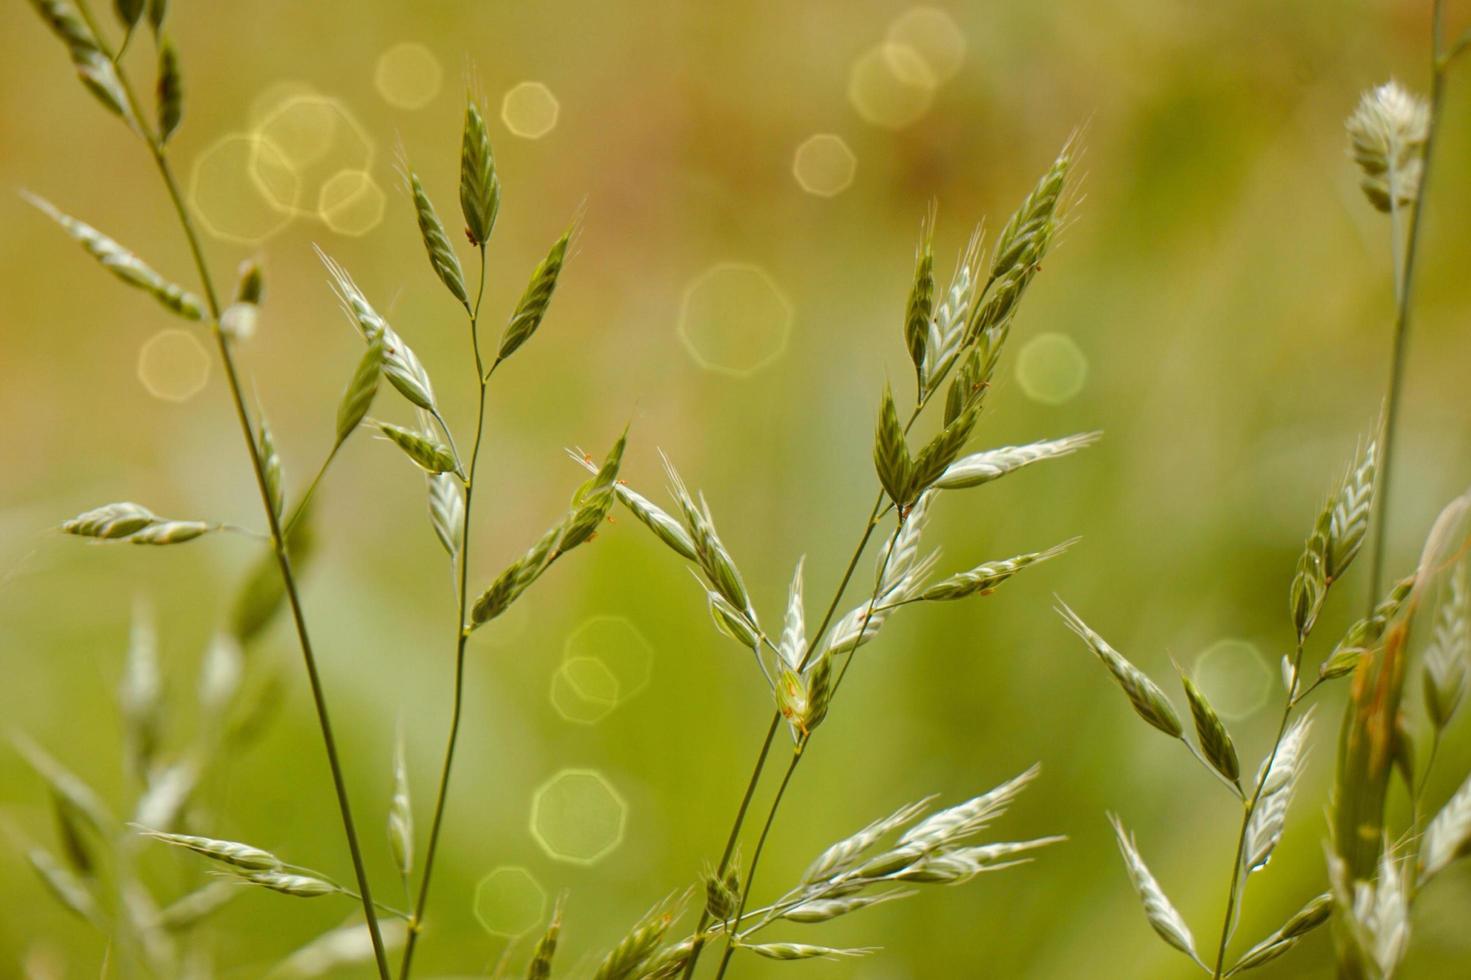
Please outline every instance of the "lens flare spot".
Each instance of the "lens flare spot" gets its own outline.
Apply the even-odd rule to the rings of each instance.
[[[546,914],[547,892],[529,870],[519,866],[502,866],[493,870],[479,881],[475,891],[474,912],[482,927],[491,935],[509,938],[517,937],[536,927]]]
[[[579,724],[592,725],[604,719],[618,706],[620,690],[618,679],[602,661],[594,657],[579,656],[565,660],[553,674],[550,696],[552,706],[564,720]]]
[[[289,225],[302,193],[302,181],[278,148],[259,136],[236,133],[221,138],[201,153],[192,164],[188,188],[189,205],[208,232],[218,239],[244,244],[259,244]]]
[[[849,101],[862,118],[873,125],[896,130],[907,127],[922,118],[930,109],[938,83],[935,72],[918,52],[908,45],[886,42],[866,51],[854,63],[850,71],[848,90]]]
[[[938,81],[943,82],[953,77],[965,59],[967,44],[964,34],[948,12],[938,7],[930,6],[917,6],[899,15],[891,23],[886,37],[890,43],[907,47],[917,53],[931,70]]]
[[[1060,405],[1074,398],[1084,387],[1088,371],[1087,358],[1072,338],[1061,333],[1042,333],[1031,339],[1023,346],[1018,355],[1015,370],[1017,380],[1024,393],[1034,401],[1047,405]]]
[[[322,185],[318,203],[318,213],[325,224],[332,230],[345,235],[360,236],[370,231],[381,222],[386,206],[386,194],[368,172],[345,170],[336,174]]]
[[[588,619],[568,636],[564,646],[564,663],[579,659],[593,659],[604,665],[616,681],[618,692],[614,697],[626,700],[642,692],[651,680],[654,655],[653,645],[628,618],[617,615],[599,615]],[[585,691],[586,696],[593,697],[593,692]]]
[[[509,131],[518,136],[529,139],[540,139],[553,130],[557,124],[560,110],[559,101],[546,85],[538,81],[524,81],[509,89],[503,98],[501,110],[502,121]]]
[[[852,184],[856,171],[856,157],[846,142],[835,134],[816,134],[803,141],[796,150],[792,169],[794,177],[803,190],[816,196],[833,197],[845,190]]]
[[[786,349],[793,320],[793,306],[772,277],[761,266],[745,263],[728,262],[717,264],[693,280],[685,290],[677,332],[692,358],[702,368],[737,378],[748,377],[777,360]]]
[[[1250,642],[1240,639],[1224,639],[1212,645],[1199,656],[1192,671],[1193,679],[1220,716],[1229,720],[1243,719],[1255,713],[1265,704],[1273,685],[1273,671],[1259,649]]]
[[[532,800],[530,827],[532,835],[548,856],[556,860],[572,864],[592,865],[610,855],[622,842],[627,818],[627,804],[600,772],[587,769],[563,769],[537,789]]]
[[[207,351],[193,331],[179,328],[169,328],[160,331],[144,343],[140,349],[137,364],[137,373],[139,380],[151,395],[164,401],[185,402],[198,394],[207,383],[210,367],[210,359]]]
[[[382,98],[389,104],[397,108],[413,110],[427,106],[439,93],[443,78],[443,70],[433,53],[423,45],[411,42],[395,44],[381,54],[375,67],[375,85]]]
[[[254,132],[263,144],[274,148],[290,170],[298,176],[301,187],[300,202],[276,196],[269,181],[260,172],[269,163],[260,152],[252,159],[252,171],[263,190],[279,209],[299,211],[320,202],[327,184],[346,172],[370,172],[375,150],[367,132],[340,100],[312,92],[296,92],[286,95],[278,104],[263,115]]]

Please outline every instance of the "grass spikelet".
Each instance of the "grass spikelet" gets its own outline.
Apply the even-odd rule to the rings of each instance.
[[[1367,532],[1373,501],[1376,467],[1376,442],[1370,439],[1362,447],[1356,460],[1344,478],[1337,493],[1330,502],[1331,516],[1329,523],[1328,548],[1325,556],[1324,571],[1329,584],[1341,577],[1360,550]]]
[[[934,213],[932,209],[926,219],[917,253],[914,278],[906,307],[904,335],[908,351],[915,368],[917,386],[922,396],[924,388],[924,368],[933,313],[935,288],[933,246]]]
[[[165,832],[139,826],[134,827],[141,835],[162,843],[188,850],[217,862],[248,872],[272,872],[280,870],[284,865],[280,858],[269,852],[247,844],[198,836]]]
[[[1010,780],[975,798],[937,812],[914,825],[899,837],[899,844],[916,844],[929,849],[958,842],[977,834],[1003,813],[1017,797],[1040,773],[1040,766],[1034,765]]]
[[[1223,975],[1228,977],[1240,972],[1259,967],[1274,960],[1294,948],[1304,935],[1327,922],[1332,916],[1333,898],[1331,894],[1325,893],[1314,898],[1295,914],[1281,927],[1245,952]]]
[[[93,227],[62,212],[43,198],[23,192],[26,200],[53,220],[74,239],[108,271],[124,283],[147,292],[168,310],[188,320],[197,321],[203,318],[203,304],[197,297],[165,279],[135,254]]]
[[[120,23],[126,30],[131,31],[141,18],[146,5],[145,0],[114,0],[113,7]]]
[[[336,418],[336,447],[340,447],[367,416],[377,391],[382,371],[384,349],[381,340],[369,342],[339,403]]]
[[[93,833],[105,839],[110,836],[115,826],[114,819],[99,795],[86,783],[23,734],[13,733],[10,739],[17,751],[26,762],[46,783],[61,805],[65,807]]]
[[[837,842],[822,852],[805,871],[802,878],[803,883],[810,883],[840,875],[852,868],[860,858],[880,840],[897,829],[910,823],[926,810],[933,798],[905,805],[886,817],[871,823],[856,833]]]
[[[982,230],[977,227],[957,264],[956,270],[942,300],[934,310],[928,328],[924,362],[920,369],[923,395],[930,395],[938,382],[949,370],[960,352],[965,337],[967,319],[980,278]]]
[[[318,255],[332,278],[334,290],[350,320],[356,325],[368,343],[382,342],[382,370],[385,378],[412,404],[438,417],[433,387],[427,372],[413,351],[371,305],[343,267],[318,249]]]
[[[555,558],[563,527],[559,525],[547,531],[521,558],[506,569],[475,601],[471,609],[471,628],[478,628],[503,613],[545,570]]]
[[[132,125],[136,125],[130,109],[126,92],[113,62],[102,50],[95,35],[74,6],[64,0],[31,0],[33,6],[51,30],[65,45],[80,79],[86,88],[108,109]]]
[[[902,425],[899,419],[891,388],[886,384],[881,403],[873,451],[874,463],[880,482],[890,499],[901,512],[912,502],[911,493],[915,478],[915,465],[910,456]]]
[[[118,502],[105,505],[83,513],[62,523],[60,530],[67,534],[109,540],[125,538],[160,521],[159,517],[148,509],[132,502]]]
[[[661,903],[643,917],[615,946],[602,961],[594,975],[594,980],[626,980],[640,975],[639,971],[653,956],[675,918],[674,914]]]
[[[87,921],[95,923],[101,923],[101,911],[95,898],[80,878],[57,861],[49,852],[34,846],[26,852],[28,862],[53,896],[63,907]]]
[[[144,601],[135,602],[126,662],[118,693],[118,704],[124,721],[129,760],[134,777],[145,780],[154,761],[161,738],[164,705],[162,677],[158,660],[157,636],[151,608]]]
[[[278,521],[282,519],[284,512],[284,495],[282,465],[271,430],[267,422],[263,411],[258,410],[258,453],[261,463],[263,477],[270,505]]]
[[[1372,205],[1382,212],[1411,205],[1417,196],[1423,167],[1423,155],[1430,128],[1430,110],[1425,101],[1407,91],[1394,80],[1365,92],[1355,110],[1346,122],[1352,154],[1361,171],[1361,187]]]
[[[160,144],[166,144],[181,123],[183,111],[183,90],[177,52],[172,42],[165,39],[159,44],[158,57],[158,75],[156,89],[157,111],[157,135]]]
[[[338,893],[342,889],[321,878],[305,874],[270,870],[243,872],[238,874],[239,880],[263,887],[275,892],[295,897],[312,898]]]
[[[1428,715],[1437,729],[1443,729],[1448,725],[1461,703],[1466,687],[1467,661],[1471,654],[1471,590],[1468,586],[1468,564],[1464,561],[1458,563],[1450,576],[1449,591],[1436,613],[1431,641],[1424,654],[1423,695]]]
[[[464,499],[461,484],[449,473],[427,474],[429,512],[432,529],[452,560],[458,556],[464,524]]]
[[[1242,856],[1244,870],[1249,873],[1260,869],[1266,865],[1284,830],[1287,812],[1295,792],[1297,780],[1306,762],[1307,740],[1312,724],[1312,709],[1297,717],[1282,739],[1270,761],[1270,768],[1259,782],[1261,787],[1247,825]]]
[[[536,332],[546,314],[562,270],[573,231],[569,228],[553,245],[546,256],[536,268],[505,329],[498,353],[498,360],[504,360],[510,356]]]
[[[379,420],[372,420],[372,424],[386,437],[401,449],[413,462],[427,473],[432,474],[458,472],[457,463],[449,448],[430,437],[401,426]]]
[[[1066,552],[1078,539],[1073,539],[1041,552],[1029,553],[983,564],[945,579],[927,588],[919,595],[925,601],[955,600],[974,595],[988,595],[1003,583],[1025,568],[1049,560]]]
[[[787,961],[821,958],[834,959],[844,957],[859,957],[869,955],[877,951],[876,947],[840,948],[789,942],[759,944],[739,943],[737,948],[744,949],[768,959]]]
[[[1059,600],[1057,610],[1067,624],[1083,641],[1108,670],[1130,701],[1138,715],[1152,726],[1172,737],[1179,738],[1183,732],[1183,727],[1174,708],[1162,691],[1151,679],[1120,654],[1090,628],[1064,603]]]
[[[404,741],[401,730],[397,740],[394,762],[394,779],[387,820],[387,833],[394,864],[402,879],[407,882],[414,865],[414,825]]]
[[[1376,606],[1372,615],[1356,622],[1347,632],[1320,666],[1319,673],[1320,680],[1328,680],[1343,676],[1353,671],[1362,658],[1378,646],[1389,623],[1397,616],[1402,605],[1412,591],[1415,581],[1414,576],[1410,576],[1395,584],[1389,595]]]
[[[563,901],[559,898],[553,909],[551,920],[546,930],[537,942],[528,965],[526,980],[550,980],[552,973],[552,965],[557,948],[562,925]]]
[[[240,893],[233,883],[223,880],[214,880],[174,901],[159,912],[154,921],[154,925],[172,932],[179,932],[190,929],[206,920]]]
[[[685,528],[692,542],[696,560],[708,581],[729,603],[755,620],[748,591],[733,558],[721,540],[708,507],[703,500],[697,505],[670,460],[661,454],[672,494],[678,504]]]
[[[143,545],[165,545],[182,543],[193,540],[215,529],[210,525],[203,522],[191,521],[159,521],[130,535],[125,539],[128,543]]]
[[[856,895],[827,899],[817,899],[799,904],[783,912],[781,916],[784,920],[805,924],[816,924],[825,922],[893,900],[912,896],[915,892],[911,890],[892,890],[868,895]]]
[[[1471,853],[1471,777],[1469,777],[1429,823],[1421,840],[1418,859],[1419,869],[1419,882],[1423,885],[1454,861]]]
[[[1199,743],[1206,758],[1219,773],[1240,789],[1239,777],[1240,773],[1239,760],[1233,741],[1225,725],[1204,694],[1192,680],[1181,671],[1180,676],[1191,711]]]
[[[467,103],[462,139],[461,159],[460,200],[470,245],[479,246],[488,241],[497,216],[500,204],[500,187],[486,125],[479,108],[472,100]]]
[[[422,240],[435,274],[465,309],[467,313],[471,311],[471,305],[460,262],[441,221],[417,174],[409,169],[407,177]]]
[[[626,428],[610,450],[598,472],[578,489],[574,496],[572,509],[565,523],[558,551],[564,553],[591,539],[606,519],[615,499],[615,488],[627,440]]]
[[[1127,832],[1117,817],[1110,814],[1109,818],[1113,828],[1132,883],[1141,900],[1149,924],[1166,943],[1184,953],[1202,967],[1206,968],[1195,950],[1193,936],[1183,919],[1165,894],[1141,857],[1132,835]]]
[[[616,498],[663,542],[683,558],[690,561],[696,561],[697,557],[694,543],[689,533],[677,519],[620,481],[613,484]],[[592,458],[578,449],[567,449],[567,455],[589,472],[596,474],[599,468]]]
[[[1000,448],[969,455],[953,462],[934,483],[935,489],[959,489],[979,486],[997,479],[1037,462],[1066,456],[1096,443],[1102,435],[1098,431],[1053,440]]]
[[[804,590],[803,575],[805,558],[798,560],[789,589],[783,628],[778,645],[779,655],[789,669],[799,669],[807,646],[804,605]]]

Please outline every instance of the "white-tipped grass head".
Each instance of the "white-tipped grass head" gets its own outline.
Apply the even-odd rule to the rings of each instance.
[[[1361,186],[1371,203],[1384,213],[1410,204],[1418,194],[1421,174],[1423,149],[1429,132],[1430,112],[1425,101],[1392,80],[1364,93],[1346,124],[1353,156],[1361,172]]]

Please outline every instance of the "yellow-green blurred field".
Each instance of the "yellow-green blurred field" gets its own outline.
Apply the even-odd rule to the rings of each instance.
[[[1041,761],[1043,774],[994,833],[1070,837],[1026,865],[791,936],[885,949],[861,962],[741,963],[737,976],[1167,978],[1195,969],[1149,932],[1104,816],[1117,811],[1204,945],[1214,945],[1239,813],[1203,772],[1138,719],[1051,610],[1055,592],[1158,679],[1170,678],[1170,656],[1214,686],[1251,773],[1275,728],[1292,568],[1321,502],[1378,412],[1387,371],[1392,294],[1385,222],[1359,195],[1341,126],[1361,90],[1390,76],[1424,86],[1429,6],[1417,0],[1023,3],[822,3],[174,2],[170,16],[186,88],[186,121],[172,144],[221,282],[243,258],[262,256],[269,295],[243,360],[298,490],[330,446],[335,404],[361,350],[311,246],[337,257],[426,362],[450,422],[468,427],[475,402],[463,321],[428,267],[397,167],[409,159],[452,226],[466,85],[487,103],[505,197],[490,254],[487,322],[496,330],[547,247],[579,211],[584,224],[545,326],[494,378],[470,580],[485,584],[561,513],[582,476],[562,448],[601,450],[632,420],[624,478],[662,503],[661,448],[705,494],[767,620],[778,623],[792,564],[806,554],[810,611],[832,590],[873,496],[872,422],[884,381],[911,384],[901,327],[917,235],[932,201],[942,281],[978,220],[996,229],[1071,133],[1083,126],[1082,180],[1066,231],[1031,291],[977,435],[988,446],[1103,429],[1098,447],[941,502],[935,522],[947,569],[1083,537],[1071,553],[990,596],[898,618],[864,653],[794,784],[761,870],[767,890],[791,881],[821,847],[912,798],[963,799]],[[54,533],[59,521],[104,501],[135,499],[163,513],[260,526],[260,511],[218,364],[148,298],[116,284],[14,190],[28,189],[98,226],[192,288],[187,254],[145,151],[88,97],[27,3],[0,7],[0,714],[120,804],[128,797],[115,695],[136,600],[156,608],[177,748],[189,738],[200,658],[260,544],[234,535],[167,549],[96,547]],[[701,589],[641,526],[624,514],[472,640],[465,733],[420,962],[425,977],[483,972],[508,946],[476,920],[476,885],[499,868],[522,868],[549,899],[566,893],[565,966],[587,965],[657,899],[688,886],[718,853],[772,706],[750,659],[712,629]],[[326,480],[305,594],[377,890],[401,901],[382,828],[401,723],[423,832],[447,722],[454,608],[444,557],[427,524],[422,478],[379,441],[356,438]],[[1439,506],[1471,483],[1471,335],[1467,287],[1471,87],[1453,74],[1430,197],[1390,533],[1392,574],[1406,573]],[[279,850],[346,881],[351,874],[294,639],[280,622],[250,656],[280,665],[284,700],[263,740],[216,769],[201,795],[209,832]],[[21,845],[54,836],[45,787],[7,746],[0,768],[0,976],[97,976],[105,943],[48,899]],[[1251,882],[1241,939],[1264,935],[1326,883],[1322,843],[1342,689],[1323,698],[1314,755],[1277,859]],[[218,976],[246,977],[359,911],[349,899],[238,898],[209,932]],[[1471,971],[1471,873],[1463,863],[1419,902],[1405,978],[1457,977]],[[1332,950],[1324,929],[1261,977],[1331,976]],[[1471,767],[1466,719],[1441,751],[1431,797],[1444,799]],[[1365,569],[1357,567],[1329,607],[1320,645],[1362,611]],[[148,851],[148,874],[161,887],[197,881],[197,864]],[[247,172],[253,158],[297,213],[264,207]],[[589,796],[533,798],[565,770]],[[262,126],[302,165],[258,158]],[[919,61],[872,63],[876,47],[898,39]],[[140,37],[127,63],[151,78],[150,44]],[[566,658],[591,666],[567,692]]]

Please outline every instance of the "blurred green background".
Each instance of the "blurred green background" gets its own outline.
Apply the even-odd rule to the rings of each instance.
[[[744,977],[1188,977],[1194,968],[1149,933],[1103,815],[1117,811],[1205,947],[1217,931],[1238,813],[1207,776],[1138,719],[1050,609],[1055,592],[1162,682],[1173,658],[1210,676],[1252,772],[1281,703],[1276,661],[1289,641],[1286,590],[1304,534],[1382,400],[1391,315],[1387,224],[1357,192],[1340,125],[1361,90],[1390,76],[1424,87],[1429,15],[1425,2],[1051,3],[743,3],[178,3],[171,13],[188,103],[172,152],[206,222],[210,263],[223,283],[243,258],[263,257],[269,299],[242,358],[298,491],[329,447],[334,406],[360,352],[311,246],[337,257],[424,360],[464,442],[475,395],[463,322],[425,262],[396,158],[411,159],[452,228],[465,85],[485,98],[504,188],[487,301],[493,332],[546,248],[580,209],[584,225],[545,327],[494,381],[471,584],[487,582],[557,518],[581,477],[562,447],[601,451],[632,420],[626,480],[662,503],[661,447],[707,498],[769,624],[778,623],[792,564],[806,554],[810,616],[831,593],[873,495],[872,421],[884,379],[909,383],[900,325],[920,219],[936,201],[941,276],[982,216],[996,229],[1072,130],[1087,127],[1073,218],[1029,296],[978,436],[990,446],[1102,428],[1104,442],[1082,454],[941,500],[932,533],[946,570],[1083,536],[1073,552],[984,599],[910,611],[868,648],[789,793],[757,890],[771,895],[828,843],[912,798],[964,799],[1040,760],[1044,773],[993,834],[1070,836],[1029,865],[783,937],[885,948],[863,962],[740,965]],[[199,663],[259,545],[230,535],[166,550],[90,547],[52,531],[61,519],[108,500],[135,499],[166,515],[261,523],[223,380],[148,297],[119,286],[12,190],[26,187],[112,235],[191,288],[188,258],[145,151],[86,95],[27,3],[0,7],[0,416],[0,718],[37,739],[126,813],[116,692],[135,600],[154,605],[170,696],[169,751],[189,746]],[[749,658],[712,630],[702,596],[676,560],[625,514],[472,642],[465,732],[420,964],[426,976],[480,972],[508,947],[475,918],[476,883],[499,867],[523,867],[547,895],[567,894],[564,967],[593,962],[650,904],[691,884],[719,850],[771,706]],[[444,557],[426,522],[422,480],[389,446],[357,437],[327,479],[306,596],[377,890],[400,902],[382,827],[397,725],[405,730],[422,842],[447,719],[454,615]],[[1430,201],[1392,521],[1391,572],[1407,572],[1437,508],[1471,481],[1466,265],[1471,92],[1454,74]],[[280,623],[248,653],[257,678],[279,669],[283,700],[262,740],[221,762],[202,789],[194,827],[274,849],[345,880],[351,875],[294,640]],[[44,895],[19,842],[54,840],[44,784],[11,751],[0,752],[0,975],[97,976],[105,945]],[[1276,862],[1251,882],[1239,942],[1265,935],[1326,882],[1321,843],[1341,688],[1324,696],[1310,769]],[[246,894],[230,905],[206,939],[218,976],[247,977],[355,912],[350,901]],[[627,808],[617,845],[589,866],[554,860],[530,830],[536,790],[567,769],[596,771]],[[1464,976],[1471,961],[1471,874],[1463,864],[1422,897],[1405,978]],[[264,208],[245,171],[251,134],[274,119],[282,154],[302,156],[297,215]],[[614,668],[618,703],[551,696],[563,658],[593,652]],[[616,816],[597,795],[547,818],[593,851]],[[1330,976],[1326,929],[1262,977]],[[1471,766],[1465,725],[1441,753],[1431,797],[1443,800]],[[147,874],[164,895],[198,882],[196,862],[147,851]],[[1362,607],[1362,566],[1332,602],[1319,642],[1328,642]],[[140,36],[126,62],[145,90],[151,85],[150,42]]]

